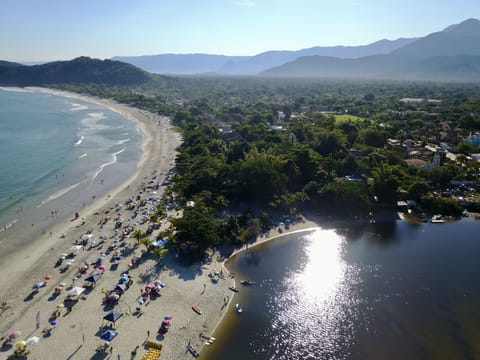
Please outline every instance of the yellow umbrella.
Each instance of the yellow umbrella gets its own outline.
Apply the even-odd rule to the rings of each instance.
[[[25,347],[27,343],[26,342],[25,340],[20,340],[15,343],[16,348],[21,348]]]

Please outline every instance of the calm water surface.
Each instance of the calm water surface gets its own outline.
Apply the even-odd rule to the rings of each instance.
[[[201,353],[203,359],[413,359],[480,359],[480,223],[472,219],[443,224],[410,224],[403,221],[362,225],[330,230],[321,229],[286,236],[238,255],[227,265],[236,275],[237,280],[245,278],[255,280],[256,284],[251,287],[240,287],[240,292],[233,300],[243,305],[245,313],[238,315],[230,308],[224,321],[214,335],[217,339],[216,343]]]

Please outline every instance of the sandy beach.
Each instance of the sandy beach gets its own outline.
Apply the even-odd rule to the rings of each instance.
[[[223,266],[223,259],[213,252],[208,260],[187,267],[179,264],[171,252],[159,263],[151,254],[145,253],[143,245],[135,247],[136,239],[126,236],[120,239],[112,219],[102,224],[108,216],[121,212],[128,226],[145,231],[149,223],[140,224],[133,216],[134,209],[144,210],[153,205],[148,199],[150,183],[161,184],[174,166],[175,150],[181,142],[180,135],[172,130],[169,119],[107,100],[47,89],[35,88],[37,90],[97,103],[119,112],[138,124],[144,136],[143,154],[136,171],[125,184],[108,192],[108,196],[96,200],[82,211],[81,218],[72,221],[71,216],[57,221],[48,231],[52,236],[43,235],[9,255],[0,265],[2,272],[0,280],[0,334],[3,338],[0,344],[0,360],[12,355],[19,339],[27,340],[33,337],[41,339],[34,345],[27,345],[29,359],[44,359],[141,358],[147,352],[146,340],[162,344],[161,359],[191,359],[192,355],[187,349],[188,343],[199,352],[206,342],[204,337],[212,334],[226,312],[231,310],[233,293],[227,288],[235,283]],[[65,303],[67,293],[74,287],[85,287],[92,284],[84,280],[91,274],[102,274],[99,279],[73,302]],[[106,296],[119,282],[122,274],[128,275],[128,286],[118,301],[106,302]],[[66,259],[55,266],[63,254],[69,254],[73,245],[88,233],[89,242],[77,251],[69,267]],[[109,344],[99,336],[112,325],[117,334]],[[302,221],[290,227],[289,232],[316,226],[314,222]],[[114,309],[123,315],[114,323],[104,320],[104,316]],[[166,316],[170,316],[168,331],[162,335],[157,332]],[[129,208],[125,204],[132,199],[146,200],[143,208],[139,205]],[[46,286],[39,288],[37,293],[32,294],[32,284],[46,280]],[[17,339],[5,341],[15,331],[21,332]],[[96,266],[99,256],[103,258],[104,270]],[[151,287],[159,289],[156,295],[146,295]],[[168,217],[179,216],[175,210],[169,210]],[[161,196],[165,187],[161,185],[155,195]],[[168,228],[168,221],[164,221],[158,231]],[[106,345],[106,353],[100,353],[95,350]],[[61,284],[65,284],[59,293],[54,290]],[[192,306],[199,307],[201,314],[193,311]],[[80,268],[88,265],[85,272]],[[259,241],[269,240],[263,236]]]

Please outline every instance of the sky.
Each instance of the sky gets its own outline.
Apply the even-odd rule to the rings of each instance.
[[[472,17],[480,19],[480,0],[229,0],[0,0],[0,60],[25,62],[36,61],[68,60],[80,56],[88,56],[102,59],[117,56],[128,56],[173,53],[198,53],[232,55],[253,55],[270,50],[296,50],[317,46],[350,45],[365,45],[384,38],[393,40],[402,37],[421,37]]]

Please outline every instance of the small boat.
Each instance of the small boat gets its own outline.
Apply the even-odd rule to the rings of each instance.
[[[202,313],[201,309],[194,305],[193,304],[192,309],[193,311],[200,315],[202,314]]]
[[[195,349],[189,344],[187,345],[187,349],[196,359],[200,355],[198,351]]]
[[[232,286],[228,288],[230,289],[230,290],[234,292],[238,292],[239,290],[235,287]]]
[[[217,339],[214,337],[204,335],[200,335],[202,336],[200,337],[204,339],[208,341],[206,342],[212,343]]]
[[[255,283],[255,281],[245,280],[241,280],[240,283],[245,286],[252,285],[256,284]]]
[[[431,223],[444,223],[445,221],[442,216],[443,215],[433,215],[431,221]]]
[[[235,306],[235,309],[237,313],[242,313],[243,311],[243,310],[240,304],[237,303]]]

